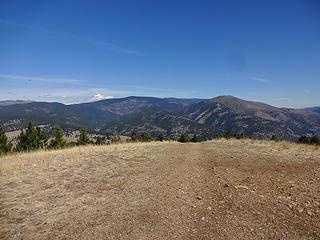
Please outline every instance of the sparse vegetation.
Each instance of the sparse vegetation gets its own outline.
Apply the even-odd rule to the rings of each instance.
[[[48,139],[47,138],[44,133],[40,127],[35,127],[30,121],[25,132],[22,130],[18,138],[18,142],[16,147],[17,151],[31,151],[39,149],[43,149],[46,147]]]
[[[299,138],[297,142],[297,143],[302,144],[320,145],[320,140],[318,136],[314,134],[313,134],[311,138],[308,137],[304,135]]]
[[[199,140],[196,134],[194,134],[190,140],[192,142],[199,142]]]
[[[319,137],[317,135],[313,135],[310,140],[310,144],[317,145],[319,145],[320,143]]]
[[[60,127],[56,126],[55,128],[55,132],[53,137],[51,141],[50,140],[49,148],[52,149],[59,149],[67,147],[67,143],[64,137],[64,135],[63,131]]]
[[[86,130],[82,129],[81,128],[79,137],[77,141],[77,145],[86,145],[92,143],[90,140],[89,136]]]
[[[161,142],[165,140],[163,133],[160,133],[157,138],[157,141],[161,141]]]
[[[190,142],[190,138],[188,134],[182,134],[179,139],[178,141],[181,143],[185,143]]]
[[[233,133],[233,132],[229,130],[224,133],[217,136],[218,139],[222,138],[227,139],[242,139],[246,138],[245,134],[243,133]]]
[[[105,141],[102,137],[98,136],[97,137],[95,143],[97,145],[103,145]]]
[[[54,151],[40,151],[0,157],[0,199],[1,211],[0,218],[2,239],[15,239],[19,232],[19,239],[118,239],[120,232],[123,239],[190,239],[229,239],[239,239],[239,232],[242,239],[255,239],[260,236],[282,239],[285,231],[285,239],[299,239],[304,236],[309,239],[320,239],[319,226],[320,219],[318,202],[320,182],[316,180],[320,178],[319,146],[300,144],[287,142],[257,141],[250,139],[222,139],[195,144],[181,144],[173,142],[132,143],[128,144],[104,146],[90,145]],[[195,227],[197,231],[191,236],[189,230]],[[244,231],[243,224],[254,231]],[[143,229],[138,231],[127,231],[129,225],[131,229]],[[176,237],[178,232],[182,234],[182,238]],[[278,221],[268,221],[274,218]]]
[[[273,141],[279,141],[276,135],[272,135],[270,140]]]
[[[169,139],[161,132],[154,140],[149,132],[143,132],[138,134],[132,131],[131,138],[124,137],[124,140],[121,140],[120,136],[115,133],[106,137],[99,135],[94,136],[90,135],[88,131],[81,129],[78,138],[75,143],[74,141],[67,142],[65,138],[64,132],[61,127],[56,126],[51,140],[48,144],[48,142],[50,131],[44,131],[41,127],[33,125],[30,121],[26,130],[21,131],[15,144],[9,141],[3,130],[0,130],[0,154],[5,154],[11,151],[23,152],[24,151],[32,151],[40,149],[59,149],[68,147],[92,144],[101,145],[118,143],[126,141],[133,142],[150,142],[155,140],[161,142]],[[320,141],[318,136],[314,134],[310,137],[304,135],[299,138],[297,142],[301,144],[305,144],[320,145]],[[224,133],[217,136],[216,139],[240,139],[249,138],[243,133],[233,133],[229,130]],[[194,133],[193,135],[184,133],[176,140],[182,143],[193,142],[200,142],[204,140],[198,137],[198,135]],[[272,141],[278,142],[279,141],[276,135],[272,135],[270,139]],[[68,128],[66,134],[72,137],[72,133]]]
[[[306,136],[305,135],[301,136],[298,140],[297,143],[304,144],[309,144],[309,138]]]
[[[136,142],[149,142],[153,141],[153,139],[150,133],[146,132],[141,134],[136,134],[134,131],[131,135],[131,141]]]
[[[5,136],[5,132],[1,127],[0,130],[0,155],[8,153],[10,150],[11,152],[12,147],[12,143],[8,141],[8,139],[6,135]]]

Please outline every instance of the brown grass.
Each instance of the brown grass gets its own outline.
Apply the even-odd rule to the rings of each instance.
[[[318,147],[281,142],[242,140],[222,140],[208,142],[181,144],[177,142],[128,143],[115,145],[75,147],[70,149],[17,154],[0,158],[0,239],[291,239],[320,239],[320,160]]]

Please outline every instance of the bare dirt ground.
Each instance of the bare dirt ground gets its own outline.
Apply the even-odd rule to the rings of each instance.
[[[104,146],[91,146],[60,151],[31,153],[0,158],[0,239],[291,239],[320,239],[320,148],[285,143],[257,142],[251,141],[221,140],[211,142],[183,144],[173,142],[157,143],[139,143]]]

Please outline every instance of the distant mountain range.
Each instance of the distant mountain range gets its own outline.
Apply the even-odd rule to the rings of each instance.
[[[320,117],[319,108],[300,110],[301,109],[278,108],[263,103],[247,101],[231,96],[221,96],[211,99],[187,99],[144,97],[130,97],[115,99],[110,99],[80,104],[66,105],[59,103],[35,102],[19,102],[10,104],[0,104],[0,124],[7,131],[21,129],[30,121],[39,124],[47,124],[52,125],[57,124],[66,129],[73,129],[86,128],[102,134],[114,134],[129,135],[133,132],[139,133],[150,132],[154,137],[161,132],[170,137],[175,138],[184,133],[197,134],[200,138],[207,139],[226,132],[241,133],[256,138],[270,138],[271,135],[275,135],[280,139],[294,140],[305,134],[320,134]]]
[[[312,112],[315,112],[320,113],[320,107],[313,107],[311,108],[306,108],[305,110]]]
[[[23,104],[32,102],[32,101],[16,100],[6,100],[4,101],[0,101],[0,106],[6,106],[18,104]]]

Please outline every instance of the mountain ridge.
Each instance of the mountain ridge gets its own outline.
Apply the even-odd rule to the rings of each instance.
[[[302,135],[320,134],[320,113],[300,109],[278,108],[264,103],[244,100],[233,96],[220,96],[209,99],[185,99],[130,96],[125,98],[106,99],[94,102],[67,105],[60,103],[34,102],[12,105],[0,106],[0,123],[7,131],[21,129],[29,120],[39,124],[47,124],[51,125],[58,124],[64,128],[78,129],[85,128],[104,134],[118,134],[129,135],[133,132],[142,132],[147,131],[155,136],[161,132],[172,138],[176,137],[183,133],[197,134],[203,139],[208,139],[226,132],[242,133],[255,138],[268,138],[272,135],[276,135],[280,139],[293,140]]]

